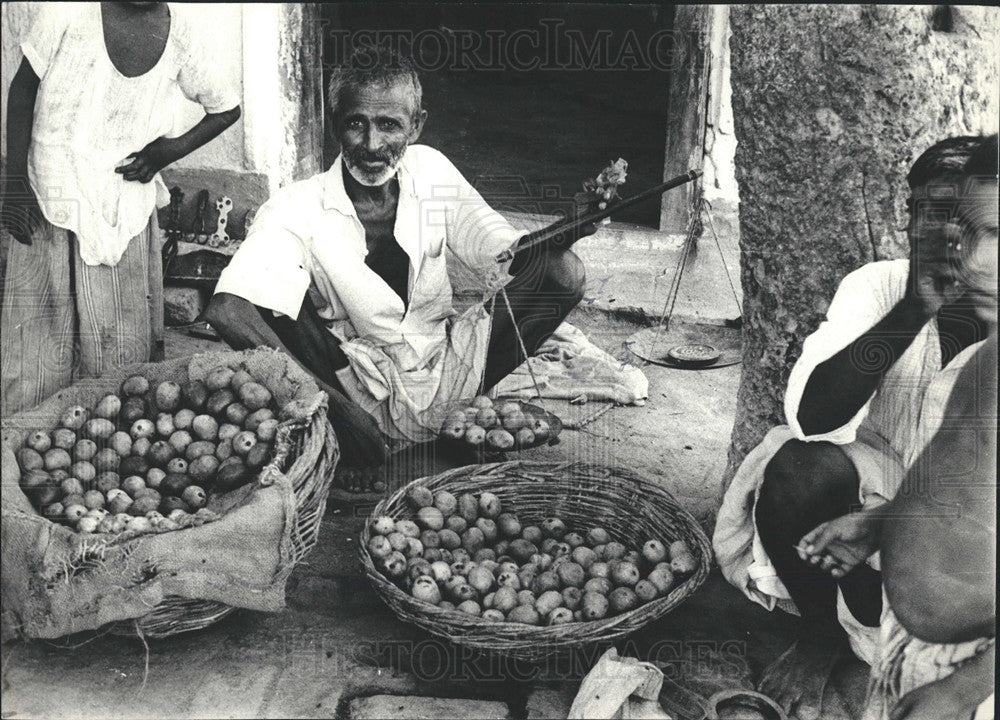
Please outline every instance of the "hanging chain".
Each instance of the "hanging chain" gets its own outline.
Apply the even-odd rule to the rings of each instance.
[[[655,350],[665,326],[669,331],[669,323],[678,297],[681,280],[692,248],[696,241],[697,232],[700,222],[700,214],[704,197],[699,193],[695,206],[695,211],[690,215],[685,239],[680,260],[674,271],[663,309],[658,321],[657,330],[650,348],[649,357],[655,357]]]
[[[738,294],[732,277],[722,248],[720,239],[716,231],[714,223],[711,202],[706,199],[703,199],[704,210],[709,222],[709,226],[721,258],[724,270],[736,305],[742,316],[742,304]]]

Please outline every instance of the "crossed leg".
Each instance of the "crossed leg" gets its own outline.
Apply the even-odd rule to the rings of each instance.
[[[765,671],[760,688],[802,720],[820,717],[823,690],[836,661],[847,649],[846,636],[837,619],[836,601],[838,585],[851,612],[864,626],[877,627],[881,611],[881,575],[864,563],[837,581],[821,569],[801,560],[794,547],[806,533],[823,523],[857,510],[859,479],[854,464],[843,450],[831,443],[791,440],[778,451],[767,466],[755,511],[756,524],[762,544],[801,615],[800,635],[796,643]]]

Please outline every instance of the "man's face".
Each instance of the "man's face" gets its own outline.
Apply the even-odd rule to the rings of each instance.
[[[381,186],[394,176],[408,145],[416,140],[422,128],[425,112],[416,108],[416,99],[410,86],[399,83],[392,86],[370,86],[357,91],[348,90],[342,93],[334,120],[336,133],[340,142],[345,165],[354,179],[365,186]]]
[[[992,324],[997,322],[998,185],[995,179],[957,179],[952,183],[915,189],[908,232],[912,251],[929,256],[944,256],[952,266],[963,291],[961,296],[954,304],[971,308],[980,319]]]
[[[998,268],[998,185],[996,179],[985,182],[973,182],[971,193],[967,194],[959,209],[958,225],[961,229],[959,240],[961,261],[961,281],[966,288],[965,301],[972,306],[979,318],[992,324],[997,324]]]

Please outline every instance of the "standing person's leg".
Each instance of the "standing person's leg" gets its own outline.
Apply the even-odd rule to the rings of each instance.
[[[838,582],[825,571],[801,560],[794,547],[804,535],[823,523],[858,509],[860,480],[854,464],[844,451],[832,443],[790,440],[778,451],[766,467],[755,510],[756,527],[763,546],[801,616],[800,640],[765,672],[760,688],[791,710],[797,705],[799,717],[818,716],[822,701],[822,693],[834,663],[847,649],[846,636],[837,619],[837,598]],[[879,573],[863,564],[838,581],[847,605],[858,620],[869,627],[877,626],[881,612],[881,585]]]
[[[535,251],[527,265],[505,288],[514,317],[513,323],[502,295],[497,295],[484,376],[484,390],[491,388],[526,360],[514,330],[516,324],[530,357],[551,335],[583,297],[585,278],[585,270],[582,261],[570,250]]]
[[[159,361],[165,358],[164,298],[162,250],[163,244],[163,238],[155,211],[151,217],[149,228],[147,252],[148,258],[148,287],[149,291],[147,304],[151,320],[151,361]]]
[[[162,278],[157,285],[151,280],[150,253],[156,231],[152,223],[131,240],[117,266],[88,265],[81,259],[77,239],[73,237],[74,267],[74,287],[79,323],[79,363],[75,374],[79,377],[99,376],[113,367],[148,361],[153,357],[155,327],[162,327],[162,316],[155,322],[153,316],[154,296],[158,291],[162,299]]]
[[[66,231],[44,222],[32,237],[32,245],[26,246],[6,236],[3,242],[9,242],[8,256],[4,282],[0,339],[0,370],[2,374],[2,407],[4,415],[15,413],[35,406],[47,397],[71,383],[74,360],[74,323],[75,313],[71,289],[72,248]]]

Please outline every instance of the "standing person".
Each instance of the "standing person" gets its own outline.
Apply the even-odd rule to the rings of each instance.
[[[845,276],[831,303],[825,321],[804,343],[802,355],[791,372],[784,402],[788,425],[775,427],[745,459],[723,498],[712,543],[725,578],[765,607],[795,611],[802,617],[799,640],[766,670],[760,687],[800,718],[820,717],[823,690],[833,665],[848,646],[869,664],[876,658],[882,605],[882,583],[876,556],[837,577],[805,560],[795,549],[805,534],[836,518],[855,517],[894,498],[905,474],[937,431],[956,378],[988,336],[992,326],[982,307],[996,304],[996,207],[997,137],[955,137],[937,143],[918,157],[907,178],[910,187],[909,260],[873,262]],[[982,238],[964,270],[978,263],[983,268],[963,274],[957,260],[971,248],[966,236]]]
[[[79,377],[95,376],[119,364],[147,361],[162,350],[163,315],[161,241],[154,211],[168,200],[159,171],[219,135],[241,116],[236,91],[218,78],[198,38],[190,12],[162,3],[44,3],[21,45],[24,56],[10,87],[8,111],[8,165],[3,197],[2,223],[13,237],[7,262],[2,313],[2,409],[5,414],[31,407]],[[207,115],[183,135],[169,139],[178,90],[203,107]]]

